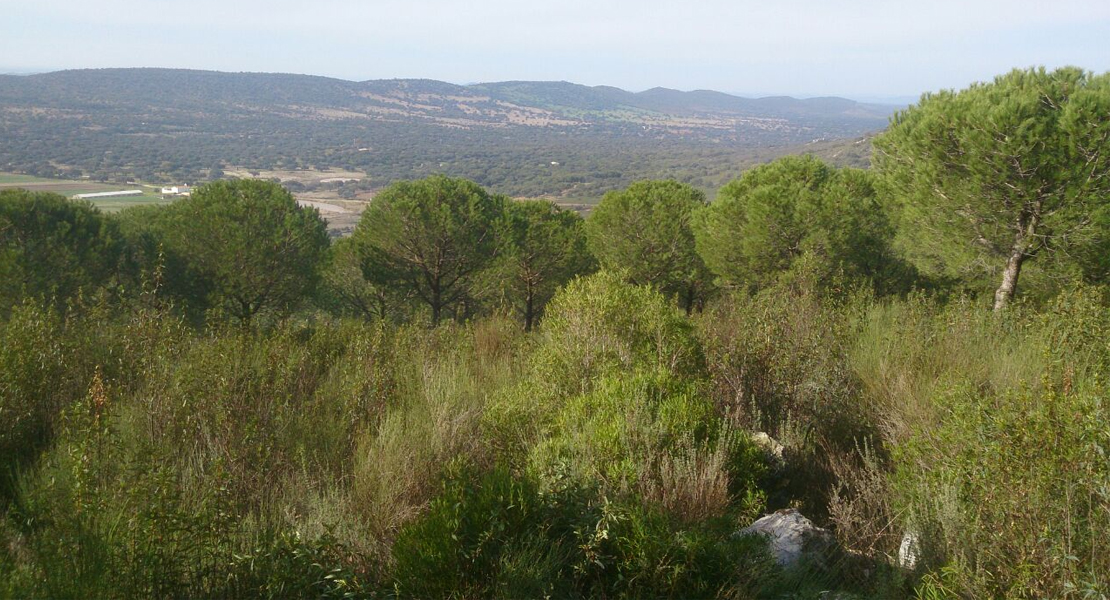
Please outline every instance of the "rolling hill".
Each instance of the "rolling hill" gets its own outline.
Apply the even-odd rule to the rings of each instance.
[[[231,168],[251,170],[339,168],[366,173],[375,185],[438,171],[468,177],[512,195],[591,197],[640,177],[676,177],[710,190],[745,166],[813,144],[836,145],[884,128],[894,108],[837,98],[743,98],[713,91],[684,91],[656,88],[637,93],[606,86],[591,87],[565,82],[505,82],[462,85],[418,79],[355,82],[314,76],[159,69],[99,69],[0,77],[0,170],[48,176],[88,175],[101,180],[123,179],[199,181]],[[848,163],[859,162],[860,152],[848,152]]]

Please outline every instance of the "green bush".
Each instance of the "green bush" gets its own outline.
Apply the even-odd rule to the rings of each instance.
[[[706,311],[699,321],[699,333],[705,348],[716,400],[725,412],[736,415],[748,427],[768,433],[774,437],[784,437],[791,425],[807,431],[814,430],[823,438],[850,446],[861,418],[856,400],[858,382],[848,361],[848,348],[854,334],[852,306],[821,298],[811,282],[803,281],[796,286],[791,282],[783,282],[754,296],[738,295],[724,299]]]
[[[857,314],[866,297],[837,301],[818,295],[815,282],[803,272],[797,278],[785,279],[755,295],[740,294],[723,298],[698,318],[699,332],[706,353],[712,396],[719,410],[747,430],[764,432],[783,444],[788,471],[769,496],[771,508],[798,505],[807,516],[822,523],[827,515],[829,499],[837,482],[834,470],[841,461],[856,462],[856,447],[867,443],[882,451],[874,414],[861,397],[859,380],[849,360],[849,349],[856,332]]]
[[[118,398],[96,377],[87,397],[64,412],[60,443],[48,453],[36,477],[25,480],[20,496],[0,534],[16,553],[4,556],[13,567],[5,584],[14,597],[43,598],[95,596],[109,598],[214,596],[218,597],[311,595],[321,597],[337,597],[362,590],[367,585],[348,569],[344,550],[329,535],[307,540],[284,528],[263,526],[254,519],[232,512],[234,505],[226,487],[187,488],[171,463],[157,458],[157,448],[129,449],[125,427],[116,413]],[[217,478],[228,476],[217,467]]]
[[[60,339],[61,324],[57,316],[27,305],[16,310],[9,321],[0,326],[0,458],[0,498],[7,499],[16,473],[49,443],[56,414],[66,402],[72,389],[67,383],[72,376],[67,364],[70,353]]]
[[[777,574],[761,540],[733,536],[727,522],[713,521],[677,528],[662,512],[633,504],[612,504],[588,488],[566,482],[545,493],[527,479],[515,477],[500,467],[484,474],[458,464],[449,467],[442,492],[431,504],[427,513],[404,528],[393,547],[395,587],[400,597],[609,597],[640,598],[746,596],[757,586],[752,582]]]
[[[434,499],[424,515],[401,531],[393,546],[394,576],[399,595],[410,597],[490,597],[497,591],[491,586],[498,578],[503,554],[512,551],[512,545],[540,529],[542,523],[541,502],[536,487],[526,480],[515,480],[507,471],[497,470],[483,476],[457,465],[448,474],[442,493]]]
[[[556,296],[548,307],[535,360],[540,380],[561,393],[578,393],[590,389],[594,379],[609,373],[637,369],[667,369],[681,376],[697,376],[704,372],[704,361],[691,325],[663,296],[649,288],[625,283],[620,275],[604,271],[590,276],[574,280]]]
[[[483,415],[482,426],[492,448],[502,460],[518,466],[530,447],[549,434],[564,404],[571,398],[588,391],[599,381],[617,373],[663,371],[674,372],[675,381],[684,377],[699,378],[704,374],[702,354],[690,323],[661,295],[650,288],[626,283],[620,275],[602,272],[572,281],[550,304],[539,334],[525,353],[527,368],[518,383],[493,393]]]
[[[944,304],[915,294],[905,301],[872,305],[861,317],[859,334],[850,350],[852,369],[858,376],[869,410],[876,415],[885,438],[893,442],[903,440],[913,426],[927,427],[936,422],[937,412],[933,400],[934,393],[953,382],[968,381],[977,386],[997,391],[1016,390],[1024,383],[1036,385],[1045,366],[1042,343],[1036,338],[1027,310],[1020,306],[1013,306],[1009,315],[993,316],[984,306],[964,297]]]
[[[372,534],[386,542],[392,539],[402,525],[418,515],[434,495],[442,466],[460,457],[483,463],[490,452],[482,433],[482,417],[488,398],[516,382],[518,377],[518,345],[522,336],[518,325],[508,319],[491,319],[465,326],[445,324],[434,330],[415,326],[402,328],[397,335],[394,358],[398,366],[397,387],[391,395],[391,402],[380,417],[359,433],[353,464],[349,465],[353,508],[366,522]]]
[[[558,415],[551,435],[532,449],[531,467],[543,478],[565,475],[583,485],[595,481],[603,492],[616,497],[634,495],[657,505],[675,518],[689,522],[716,517],[728,513],[734,504],[742,505],[743,517],[753,517],[760,507],[759,484],[767,468],[747,437],[734,433],[720,417],[697,383],[681,380],[668,372],[603,378],[592,392],[568,400]]]
[[[0,321],[0,507],[6,502],[21,471],[32,466],[38,455],[54,441],[60,413],[85,395],[95,372],[99,371],[107,378],[129,382],[142,378],[128,371],[143,353],[138,349],[142,326],[138,319],[93,318],[88,314],[62,319],[55,310],[28,302],[14,309],[7,321]],[[148,358],[158,357],[159,353],[152,353]]]
[[[949,582],[962,596],[1024,598],[1083,597],[1110,592],[1105,574],[1110,571],[1110,547],[1104,533],[1110,525],[1110,464],[1105,457],[1110,438],[1110,411],[1100,390],[1048,387],[1039,392],[990,394],[961,385],[935,398],[946,416],[938,429],[917,432],[899,451],[895,484],[900,504],[922,536],[930,559],[949,566]]]
[[[532,377],[528,377],[517,383],[491,394],[483,412],[481,422],[482,435],[497,460],[515,468],[523,468],[527,463],[530,448],[552,433],[563,399],[548,386]]]
[[[585,597],[664,598],[766,597],[766,591],[781,575],[769,556],[764,540],[753,537],[736,537],[732,520],[705,521],[689,527],[675,526],[660,512],[649,507],[603,503],[599,508],[600,518],[586,530],[581,551],[586,563],[581,569]]]
[[[1110,320],[1098,294],[1082,289],[1063,295],[1052,309],[1026,319],[1022,328],[992,317],[978,327],[995,333],[993,340],[964,335],[946,343],[964,347],[962,354],[993,348],[995,360],[944,363],[947,373],[930,391],[931,419],[906,420],[906,439],[895,450],[896,472],[892,481],[896,510],[921,534],[928,567],[935,569],[923,582],[922,596],[1039,598],[1046,597],[1098,597],[1110,591],[1105,575],[1110,569],[1110,549],[1103,533],[1110,524],[1110,465],[1105,457],[1110,441],[1110,408],[1106,405],[1104,377],[1108,357],[1106,336]],[[1028,349],[1039,347],[1041,352],[1015,364]]]

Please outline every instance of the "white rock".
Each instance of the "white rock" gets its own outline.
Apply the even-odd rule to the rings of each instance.
[[[752,435],[751,439],[756,445],[773,455],[781,458],[784,450],[783,445],[764,432],[757,432]]]
[[[898,565],[903,568],[909,570],[913,570],[917,565],[920,554],[920,541],[919,536],[914,530],[909,530],[904,533],[898,552]]]
[[[761,518],[749,526],[739,531],[737,535],[762,535],[768,538],[770,550],[777,563],[782,566],[789,566],[797,562],[805,552],[811,550],[822,552],[832,545],[832,535],[826,530],[818,527],[794,509],[785,509]]]
[[[772,468],[776,470],[781,470],[785,467],[784,446],[765,432],[756,432],[751,437],[752,442],[764,451],[770,460]]]

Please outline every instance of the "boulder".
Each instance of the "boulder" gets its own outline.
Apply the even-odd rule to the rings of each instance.
[[[822,557],[835,545],[834,539],[830,532],[815,525],[795,509],[784,509],[759,519],[749,526],[739,531],[737,535],[761,535],[767,538],[772,555],[780,566],[788,567],[796,563],[808,552]]]

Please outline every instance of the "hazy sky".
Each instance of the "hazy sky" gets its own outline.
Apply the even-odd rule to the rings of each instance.
[[[686,1],[626,0],[386,0],[0,0],[0,71],[38,71],[68,68],[155,66],[221,70],[307,73],[356,80],[401,77],[433,78],[459,83],[517,79],[570,81],[640,90],[655,86],[717,90],[746,94],[839,95],[860,98],[917,96],[921,91],[965,86],[1017,67],[1075,65],[1099,72],[1110,70],[1110,0],[690,0]]]

